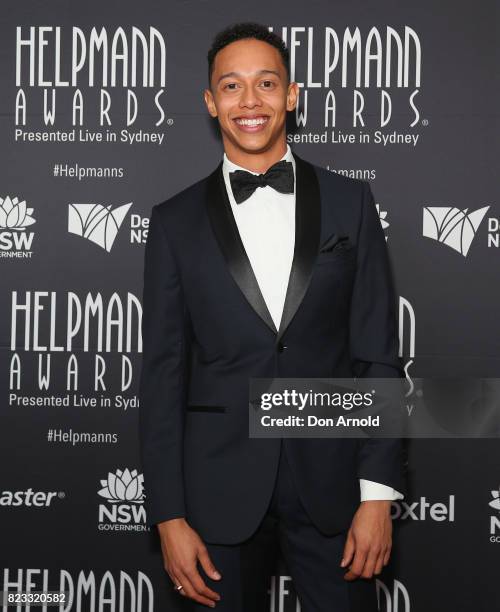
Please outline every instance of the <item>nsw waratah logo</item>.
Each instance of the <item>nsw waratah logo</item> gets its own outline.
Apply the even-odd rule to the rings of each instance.
[[[143,475],[138,473],[137,470],[130,471],[127,467],[124,471],[117,469],[115,473],[109,472],[107,478],[100,481],[102,488],[97,493],[111,503],[120,503],[124,502],[138,504],[144,503],[144,498]]]
[[[111,210],[111,204],[105,207],[100,204],[91,204],[79,203],[69,205],[68,218],[68,232],[72,233],[87,239],[93,242],[109,252],[112,247],[119,230],[128,211],[133,203],[128,203]]]
[[[465,257],[467,254],[478,228],[490,206],[486,206],[468,213],[468,208],[461,210],[455,207],[430,207],[424,207],[423,214],[423,236],[433,239],[447,245],[460,253]]]
[[[7,195],[4,199],[0,197],[0,228],[19,231],[25,231],[27,226],[33,225],[36,221],[31,215],[33,214],[33,208],[28,208],[25,200],[19,201],[18,197],[11,198]]]
[[[35,235],[33,231],[26,230],[37,221],[33,217],[33,208],[28,207],[25,200],[21,200],[17,197],[6,196],[5,198],[0,198],[0,250],[9,255],[15,257],[31,257],[33,241]]]
[[[492,490],[491,492],[493,499],[489,502],[489,506],[499,511],[500,511],[500,489],[498,490]]]
[[[384,231],[388,228],[390,224],[389,223],[386,219],[387,215],[387,211],[384,211],[381,209],[379,204],[376,204],[376,207],[379,218],[382,228]],[[386,234],[385,238],[387,242],[388,237]]]

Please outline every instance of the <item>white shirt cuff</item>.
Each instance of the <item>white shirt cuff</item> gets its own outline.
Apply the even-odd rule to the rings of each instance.
[[[389,486],[369,480],[363,479],[359,479],[360,487],[360,495],[361,501],[374,500],[391,500],[403,499],[405,496],[393,488]]]

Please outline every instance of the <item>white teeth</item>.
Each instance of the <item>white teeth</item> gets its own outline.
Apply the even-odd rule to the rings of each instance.
[[[237,124],[253,126],[262,124],[266,122],[268,118],[262,117],[254,119],[236,119]]]

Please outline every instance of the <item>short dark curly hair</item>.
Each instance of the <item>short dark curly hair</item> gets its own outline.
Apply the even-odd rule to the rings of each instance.
[[[244,39],[252,38],[266,42],[276,48],[280,54],[285,67],[288,81],[290,81],[289,52],[284,42],[280,36],[273,32],[269,31],[268,27],[259,23],[253,22],[242,22],[230,25],[223,30],[217,33],[207,54],[208,64],[208,82],[210,87],[213,70],[214,60],[217,53],[232,42]]]

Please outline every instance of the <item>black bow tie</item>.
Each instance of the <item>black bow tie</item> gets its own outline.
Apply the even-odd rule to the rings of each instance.
[[[293,193],[294,189],[294,176],[292,163],[288,161],[282,160],[273,165],[263,174],[253,174],[244,170],[237,170],[229,173],[230,182],[233,195],[237,204],[241,203],[251,196],[257,187],[263,187],[268,185],[281,193]]]

